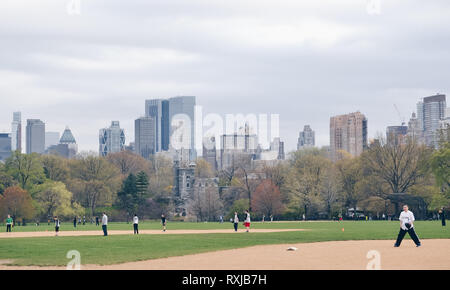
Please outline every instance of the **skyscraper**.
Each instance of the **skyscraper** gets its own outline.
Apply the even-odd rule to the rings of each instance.
[[[154,135],[155,133],[155,152],[165,151],[169,150],[169,126],[170,128],[169,119],[169,101],[162,99],[152,99],[150,100],[146,100],[145,115],[147,117],[152,117],[154,120],[156,129]]]
[[[21,116],[21,112],[14,112],[13,114],[13,118],[11,134],[11,147],[12,151],[17,151],[22,152],[22,127]]]
[[[27,119],[26,136],[26,154],[36,153],[43,154],[45,151],[45,123],[38,119]]]
[[[195,144],[195,105],[196,101],[194,96],[181,96],[167,99],[154,99],[146,100],[145,105],[145,116],[154,118],[155,122],[155,152],[167,151],[169,150],[186,152],[188,149],[190,161],[196,159]],[[171,140],[172,136],[176,136],[175,140],[183,140],[184,142],[176,143]],[[181,126],[187,130],[182,132]]]
[[[0,133],[0,162],[4,162],[5,160],[11,156],[12,152],[12,146],[11,148],[12,139],[10,135],[11,134],[4,133]]]
[[[66,128],[57,145],[53,145],[48,148],[48,153],[51,154],[55,154],[69,159],[75,157],[78,151],[78,146],[72,132],[69,127],[66,127]]]
[[[217,162],[217,158],[216,141],[214,136],[210,137],[204,137],[203,140],[203,151],[202,155],[203,159],[211,165],[211,167],[214,171],[217,170],[218,166]]]
[[[123,151],[125,148],[125,135],[124,130],[120,128],[120,124],[119,121],[112,121],[111,126],[108,128],[100,129],[99,134],[99,151],[101,156],[106,156],[111,153],[115,153]]]
[[[183,146],[177,146],[180,144],[173,144],[172,140],[169,141],[169,144],[173,149],[178,150],[182,149],[189,150],[190,159],[194,161],[196,157],[195,144],[195,107],[196,103],[195,96],[180,96],[178,97],[174,97],[169,99],[169,120],[170,124],[169,129],[170,138],[174,137],[174,133],[179,130],[179,127],[182,123],[185,128],[190,128],[188,136],[183,135],[183,136],[189,144],[187,148]],[[188,121],[188,123],[184,123],[184,121]],[[191,128],[185,127],[187,126]]]
[[[415,141],[419,143],[423,143],[423,129],[420,121],[417,117],[416,113],[412,113],[412,115],[408,123],[408,128],[407,133],[408,137]]]
[[[367,118],[359,112],[358,112],[332,117],[330,119],[330,150],[332,161],[340,160],[339,151],[343,150],[349,153],[353,156],[358,156],[366,149],[368,144],[367,135]]]
[[[395,145],[405,144],[407,135],[408,131],[408,127],[406,126],[388,126],[386,132],[386,137],[387,143]]]
[[[420,127],[423,132],[425,144],[428,146],[437,147],[439,138],[438,134],[438,130],[440,126],[440,121],[445,118],[446,102],[446,96],[443,94],[438,94],[423,98],[423,101],[418,102],[417,107],[417,114],[419,121]]]
[[[135,121],[135,153],[149,160],[150,155],[155,154],[157,146],[157,122],[156,117],[141,117]]]
[[[299,135],[297,147],[297,150],[307,147],[314,147],[315,145],[315,132],[311,129],[310,125],[305,125],[303,131],[300,132]]]

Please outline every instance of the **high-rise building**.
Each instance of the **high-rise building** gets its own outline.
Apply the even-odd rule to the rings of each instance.
[[[388,126],[386,132],[386,139],[388,144],[399,145],[406,143],[406,139],[408,131],[408,127],[406,126]]]
[[[169,99],[169,111],[168,109],[170,125],[169,129],[170,137],[171,138],[174,136],[175,132],[179,130],[181,126],[191,130],[187,130],[189,136],[182,135],[183,140],[187,141],[187,147],[182,146],[184,145],[178,146],[181,144],[173,144],[172,140],[169,141],[169,146],[176,150],[184,149],[189,151],[190,160],[196,160],[195,139],[195,109],[196,101],[195,96],[180,96],[178,97],[174,97]]]
[[[147,117],[152,117],[154,120],[156,129],[154,133],[155,135],[155,152],[165,151],[169,150],[169,140],[170,134],[169,130],[170,126],[169,121],[169,100],[159,99],[152,99],[150,100],[146,100],[145,115]]]
[[[203,138],[203,151],[202,155],[203,159],[211,165],[211,167],[214,171],[218,169],[217,162],[217,156],[216,141],[214,136],[210,137],[207,137]]]
[[[367,148],[368,142],[367,128],[368,122],[366,117],[359,112],[358,112],[332,117],[330,119],[330,149],[331,157],[333,161],[340,159],[339,151],[345,151],[349,153],[353,156],[358,156]]]
[[[59,144],[60,138],[60,133],[58,132],[46,132],[45,135],[45,149],[47,149],[52,146],[57,145]]]
[[[66,128],[57,145],[53,145],[48,148],[47,151],[50,154],[54,154],[69,159],[75,157],[78,151],[78,146],[72,132],[69,127],[66,127]]]
[[[258,138],[256,134],[251,133],[247,123],[243,132],[236,133],[232,134],[225,134],[221,136],[220,161],[220,168],[224,169],[232,167],[241,160],[246,159],[250,160],[255,158],[256,153],[258,153]]]
[[[196,156],[195,145],[195,106],[196,102],[194,96],[180,96],[167,99],[154,99],[146,100],[145,111],[146,117],[151,117],[155,119],[155,123],[156,129],[154,134],[156,142],[155,152],[168,151],[181,151],[186,152],[188,149],[190,161],[195,160]],[[171,137],[176,135],[176,140],[184,140],[181,143],[172,142]],[[180,129],[182,126],[188,130],[183,132]]]
[[[0,162],[4,162],[5,160],[11,156],[12,152],[12,148],[11,143],[12,145],[12,139],[10,134],[6,133],[0,133]]]
[[[135,120],[135,143],[134,145],[136,154],[137,154],[147,159],[152,155],[156,153],[157,143],[157,117],[151,117],[142,117]]]
[[[315,145],[315,132],[311,129],[310,125],[305,125],[303,131],[300,132],[299,135],[297,147],[297,150],[307,147],[314,147]]]
[[[111,126],[108,128],[100,129],[99,134],[99,151],[101,156],[106,156],[111,153],[115,153],[123,151],[125,148],[125,135],[124,130],[120,128],[120,124],[119,121],[112,121]]]
[[[14,112],[13,114],[13,118],[11,134],[11,147],[12,151],[17,151],[22,152],[22,129],[21,112]]]
[[[284,142],[278,137],[276,138],[274,138],[274,139],[271,143],[270,147],[270,151],[276,152],[278,153],[277,158],[279,160],[285,160]]]
[[[420,121],[417,117],[416,113],[412,113],[412,115],[408,123],[407,136],[416,142],[422,144],[423,142],[423,129]]]
[[[444,117],[440,122],[439,138],[444,138],[444,140],[450,141],[450,107],[446,109],[445,119]]]
[[[437,147],[439,139],[438,132],[440,125],[440,121],[445,118],[446,102],[446,96],[443,94],[438,94],[423,98],[423,101],[418,102],[417,107],[417,114],[419,121],[419,125],[423,132],[425,144],[432,147]]]
[[[26,136],[26,154],[36,153],[43,154],[45,151],[45,123],[38,119],[27,119]]]

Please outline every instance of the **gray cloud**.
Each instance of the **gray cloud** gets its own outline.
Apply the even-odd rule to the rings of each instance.
[[[83,150],[97,150],[97,130],[110,124],[110,120],[120,120],[127,133],[128,142],[133,139],[133,120],[144,113],[144,99],[151,97],[166,97],[178,95],[196,95],[198,104],[208,113],[280,113],[281,134],[289,149],[295,148],[297,135],[305,124],[310,124],[316,132],[319,145],[328,145],[329,116],[359,110],[369,118],[369,136],[385,130],[386,126],[401,123],[392,104],[397,104],[404,118],[409,118],[419,98],[437,92],[448,93],[450,89],[448,80],[450,65],[450,25],[448,1],[381,0],[381,15],[367,15],[365,0],[325,1],[271,0],[255,1],[156,0],[100,1],[81,0],[81,15],[67,15],[65,6],[69,1],[56,0],[36,1],[15,0],[0,2],[0,97],[1,103],[0,130],[9,129],[13,111],[21,109],[24,118],[42,118],[50,131],[62,131],[69,124]]]

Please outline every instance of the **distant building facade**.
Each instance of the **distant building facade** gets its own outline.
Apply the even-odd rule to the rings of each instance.
[[[335,116],[330,118],[330,149],[331,157],[333,161],[340,159],[339,151],[345,151],[349,153],[353,156],[358,156],[368,147],[368,121],[366,117],[358,111],[350,114]]]
[[[165,151],[169,150],[169,140],[170,134],[169,127],[170,129],[169,116],[169,100],[161,99],[153,99],[145,101],[145,117],[150,117],[154,119],[155,125],[154,135],[153,139],[155,139],[155,146],[154,151],[157,152]]]
[[[244,159],[252,160],[258,152],[258,138],[256,134],[250,133],[250,129],[248,125],[246,125],[243,132],[232,134],[225,134],[221,136],[220,161],[220,168],[224,169],[232,167],[238,162]]]
[[[315,132],[311,129],[310,125],[305,125],[303,131],[300,132],[299,135],[297,146],[297,150],[308,147],[314,147],[315,145]]]
[[[388,144],[398,145],[405,144],[408,133],[408,126],[388,126],[386,132],[386,140]]]
[[[155,130],[154,134],[155,144],[155,153],[166,151],[188,150],[189,154],[189,158],[192,162],[196,158],[195,141],[195,108],[196,100],[195,96],[179,96],[166,99],[150,99],[145,101],[145,116],[155,118]],[[172,135],[173,137],[176,133],[176,140],[181,139],[185,141],[184,144],[173,144]],[[180,133],[181,126],[187,129],[187,132]]]
[[[0,162],[5,162],[5,160],[9,158],[12,154],[12,148],[11,143],[12,145],[12,139],[10,134],[6,133],[0,133]]]
[[[34,153],[43,154],[45,151],[45,123],[38,119],[27,119],[26,136],[26,153],[29,154]]]
[[[423,132],[422,126],[419,119],[417,117],[416,113],[412,113],[412,115],[408,123],[408,127],[407,132],[408,138],[409,138],[420,144],[424,143]]]
[[[148,117],[142,117],[135,120],[135,140],[134,147],[135,153],[147,159],[152,155],[159,151],[156,149],[158,148],[157,141],[158,136],[157,131],[158,130],[157,125],[157,117],[152,117],[146,116]]]
[[[47,149],[52,146],[57,145],[59,144],[60,138],[60,133],[58,132],[46,132],[45,135],[45,149]]]
[[[210,164],[211,168],[215,171],[218,169],[217,156],[217,149],[215,137],[207,137],[203,138],[203,149],[202,156],[204,160]]]
[[[21,112],[14,112],[13,115],[13,121],[11,127],[11,147],[12,151],[17,151],[22,152],[22,129]]]
[[[112,121],[111,126],[108,128],[100,129],[99,134],[99,151],[101,156],[106,156],[111,153],[115,153],[123,151],[125,148],[125,135],[124,131],[120,126],[119,121]]]
[[[57,155],[66,158],[70,159],[75,157],[77,155],[78,151],[78,146],[72,132],[69,127],[66,127],[66,128],[61,137],[58,144],[50,146],[47,150],[47,153],[50,154]]]
[[[445,118],[446,102],[446,95],[442,94],[438,94],[423,98],[423,100],[417,103],[417,116],[419,120],[419,126],[423,133],[425,145],[437,148],[439,139],[439,135],[440,121]]]

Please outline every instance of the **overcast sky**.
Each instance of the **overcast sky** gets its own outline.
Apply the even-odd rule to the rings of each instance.
[[[288,150],[295,149],[299,131],[308,123],[316,132],[316,143],[320,146],[329,144],[329,116],[359,111],[369,119],[369,136],[373,137],[390,125],[399,125],[402,117],[408,120],[419,98],[437,93],[450,93],[450,0],[380,0],[380,14],[367,13],[367,0],[129,0],[81,0],[81,14],[69,14],[66,6],[73,0],[0,0],[0,132],[10,131],[13,111],[22,111],[22,119],[39,118],[46,122],[48,131],[63,131],[66,125],[71,128],[81,150],[98,150],[98,130],[109,125],[112,120],[119,120],[126,131],[127,143],[134,140],[134,119],[144,115],[144,99],[193,94],[205,111],[219,114],[256,113],[280,114],[280,134]],[[399,107],[401,118],[394,109],[394,103]]]

